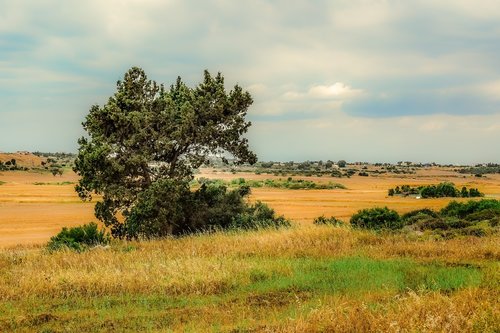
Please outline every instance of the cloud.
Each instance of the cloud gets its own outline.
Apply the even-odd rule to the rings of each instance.
[[[362,93],[362,90],[358,89],[353,89],[349,86],[345,84],[340,82],[336,82],[335,84],[329,86],[321,85],[311,87],[308,92],[308,95],[315,98],[348,98],[353,97]]]
[[[77,137],[81,134],[81,122],[90,105],[104,102],[114,91],[116,81],[133,65],[144,67],[151,79],[170,85],[179,74],[191,86],[200,81],[204,69],[224,74],[228,88],[237,83],[249,90],[255,102],[248,113],[255,125],[251,128],[267,139],[266,143],[257,136],[258,151],[268,152],[272,146],[278,159],[298,132],[305,143],[296,145],[298,156],[339,151],[352,158],[390,147],[398,154],[408,153],[392,142],[406,132],[413,136],[427,135],[444,142],[427,149],[453,151],[447,136],[460,140],[456,133],[466,129],[469,137],[499,141],[500,73],[500,8],[496,0],[485,0],[479,4],[467,0],[419,1],[405,2],[386,0],[287,1],[283,0],[240,2],[218,0],[202,2],[191,0],[125,0],[66,2],[52,0],[36,1],[0,1],[0,149],[55,150],[75,150]],[[18,132],[23,132],[23,148],[11,137]],[[348,136],[349,149],[328,140],[345,142]],[[55,119],[65,119],[64,127]]]

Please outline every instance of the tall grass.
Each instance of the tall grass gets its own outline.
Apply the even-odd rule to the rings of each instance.
[[[471,237],[437,241],[429,240],[413,240],[403,235],[386,235],[337,227],[312,225],[279,230],[236,231],[141,242],[113,242],[110,249],[98,248],[80,253],[65,251],[50,253],[40,247],[23,247],[0,250],[0,331],[82,331],[86,332],[139,331],[287,331],[306,332],[337,331],[459,331],[494,331],[500,319],[498,306],[500,261],[499,236],[490,236],[480,239]]]

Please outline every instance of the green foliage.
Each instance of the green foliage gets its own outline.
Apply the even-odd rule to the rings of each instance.
[[[300,179],[294,179],[289,176],[286,180],[280,179],[252,180],[246,180],[243,178],[234,179],[228,182],[218,179],[208,179],[203,177],[196,180],[200,184],[217,184],[232,187],[243,186],[247,186],[251,188],[258,188],[262,187],[279,188],[290,189],[294,190],[299,189],[347,189],[343,184],[329,182],[327,183],[318,183],[311,181]]]
[[[357,213],[352,216],[350,222],[353,227],[357,227],[361,228],[378,230],[381,229],[400,229],[403,225],[400,217],[397,212],[386,207],[383,208],[377,207],[376,208],[366,209],[361,210]]]
[[[459,236],[473,236],[480,237],[495,233],[499,231],[500,211],[500,200],[483,200],[479,201],[470,201],[466,203],[459,203],[454,201],[449,204],[438,213],[428,209],[423,209],[410,212],[402,216],[404,223],[408,229],[423,232],[429,232],[434,235],[444,238],[451,238]]]
[[[469,215],[478,212],[486,210],[490,210],[495,211],[500,213],[500,201],[493,199],[484,199],[479,201],[469,201],[465,203],[461,203],[454,201],[451,202],[445,207],[441,210],[440,214],[444,216],[453,216],[461,218],[464,218]]]
[[[137,224],[154,226],[159,222],[160,216],[173,214],[163,201],[162,210],[151,211],[151,203],[142,203],[141,199],[161,203],[161,196],[172,197],[182,202],[171,204],[175,207],[184,205],[184,201],[189,201],[190,197],[185,197],[187,184],[193,177],[193,170],[208,162],[210,155],[232,154],[236,164],[257,162],[256,155],[249,149],[247,139],[242,136],[252,123],[245,121],[247,110],[253,102],[250,94],[237,85],[228,93],[225,88],[224,79],[220,73],[214,78],[205,70],[203,82],[191,89],[179,78],[168,90],[149,79],[141,68],[133,67],[125,74],[124,80],[117,83],[117,90],[104,106],[93,105],[83,124],[88,136],[79,139],[79,150],[74,169],[81,177],[76,189],[81,199],[90,200],[93,193],[102,194],[102,199],[95,207],[96,217],[112,230],[114,236],[125,237],[128,229],[116,217],[120,212],[125,218],[125,225],[129,224],[128,218],[134,218],[133,225]],[[181,217],[173,219],[175,223],[184,223]],[[152,234],[159,233],[154,228]],[[147,229],[141,229],[145,234]]]
[[[274,211],[266,205],[260,202],[250,205],[243,199],[250,194],[249,186],[242,186],[229,191],[226,186],[219,184],[210,184],[204,183],[198,190],[191,192],[188,184],[180,184],[171,180],[162,180],[153,184],[150,188],[141,193],[137,205],[133,207],[124,224],[119,225],[122,229],[114,232],[129,238],[153,238],[171,235],[181,235],[187,233],[229,229],[255,229],[265,227],[277,227],[290,226],[289,222],[282,217],[276,217]]]
[[[345,222],[332,216],[328,218],[323,215],[318,217],[313,220],[313,224],[318,225],[323,225],[342,226],[346,226]]]
[[[439,215],[438,213],[430,209],[426,208],[422,209],[420,209],[409,212],[402,215],[402,219],[405,220],[407,220],[417,215],[424,215],[432,217],[438,217]]]
[[[490,163],[487,165],[479,165],[474,167],[464,168],[457,171],[463,174],[472,174],[478,177],[482,177],[482,175],[487,174],[493,174],[500,173],[500,164]]]
[[[472,188],[468,190],[464,185],[460,191],[455,187],[453,183],[448,182],[444,182],[437,185],[430,185],[414,187],[407,185],[397,186],[393,189],[388,189],[389,196],[398,195],[408,196],[409,195],[419,195],[423,198],[454,197],[478,197],[485,196],[478,189]]]
[[[0,181],[0,185],[2,185],[6,183],[5,181]]]
[[[263,228],[273,228],[290,227],[291,225],[290,221],[281,216],[276,217],[274,210],[265,204],[259,201],[254,204],[249,206],[241,213],[233,217],[232,222],[228,227],[232,229],[253,230]]]
[[[70,185],[75,183],[73,182],[68,181],[65,181],[61,182],[48,182],[50,183],[44,182],[34,182],[33,185],[57,185],[55,186]]]
[[[91,222],[91,223],[76,227],[68,228],[64,227],[57,235],[52,237],[46,247],[51,251],[67,248],[78,251],[82,251],[91,246],[110,244],[110,236],[103,230],[99,230],[96,223]]]

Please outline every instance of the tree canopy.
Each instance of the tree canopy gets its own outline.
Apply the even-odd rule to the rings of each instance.
[[[215,155],[221,156],[232,155],[236,164],[247,162],[253,164],[258,158],[249,148],[247,139],[243,137],[251,123],[244,118],[253,101],[250,94],[237,85],[227,93],[223,77],[219,72],[215,77],[205,70],[203,81],[194,88],[188,87],[180,78],[168,89],[149,79],[141,68],[133,67],[125,75],[123,81],[118,81],[116,93],[103,106],[93,105],[83,124],[88,135],[79,139],[79,150],[74,169],[81,177],[76,189],[82,199],[91,200],[93,193],[102,194],[102,200],[97,203],[95,209],[96,217],[111,227],[112,234],[119,237],[125,234],[123,227],[135,207],[145,207],[140,198],[147,198],[146,190],[151,189],[155,193],[172,189],[177,194],[185,192],[189,181],[193,179],[193,170],[208,162],[209,157]],[[165,184],[164,190],[158,188],[159,184]],[[171,192],[166,198],[172,198]],[[121,214],[123,219],[117,218]]]

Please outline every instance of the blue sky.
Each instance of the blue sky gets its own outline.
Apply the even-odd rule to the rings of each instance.
[[[139,66],[145,69],[151,79],[170,85],[179,75],[192,86],[200,80],[204,69],[223,72],[228,87],[237,83],[251,92],[255,102],[247,116],[254,123],[248,134],[253,149],[262,160],[345,159],[351,161],[434,161],[444,163],[500,162],[498,144],[500,140],[500,7],[499,1],[440,0],[402,1],[380,0],[312,1],[190,1],[162,0],[16,1],[0,0],[0,151],[30,150],[53,151],[77,151],[76,139],[82,135],[81,122],[92,104],[103,104],[115,89],[115,84],[131,66]]]

